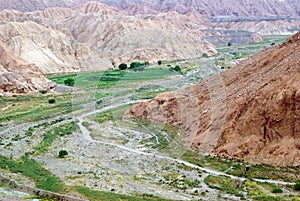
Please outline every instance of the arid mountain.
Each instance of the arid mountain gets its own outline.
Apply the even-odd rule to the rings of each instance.
[[[235,67],[207,79],[194,86],[179,91],[166,93],[158,96],[152,100],[143,102],[133,107],[127,111],[127,115],[142,118],[146,118],[161,122],[171,123],[179,126],[185,133],[185,144],[196,147],[205,152],[218,154],[231,157],[243,158],[250,162],[261,163],[267,163],[277,165],[300,165],[300,93],[299,89],[300,83],[300,31],[283,44],[264,50],[240,63]]]
[[[255,0],[257,1],[249,0],[243,0],[239,1],[225,0],[220,1],[214,0],[213,1],[209,0],[156,0],[92,0],[97,2],[101,2],[118,8],[123,10],[124,9],[131,11],[133,13],[143,13],[168,11],[176,11],[180,13],[184,13],[188,12],[190,8],[196,9],[200,14],[210,16],[282,16],[299,17],[300,13],[300,6],[298,0]],[[0,9],[7,9],[11,10],[28,11],[43,10],[50,7],[75,7],[86,3],[91,0],[63,0],[59,1],[51,0],[44,1],[36,0],[11,0],[9,1],[1,1],[0,5]]]
[[[209,0],[169,0],[165,1],[157,0],[94,0],[94,2],[101,2],[123,11],[128,14],[133,15],[141,14],[144,15],[156,15],[162,13],[174,12],[191,17],[195,17],[195,14],[205,18],[207,23],[201,25],[215,29],[238,30],[251,31],[264,35],[294,33],[300,29],[300,24],[299,20],[300,12],[300,5],[298,0],[244,0],[240,1],[224,0],[225,1]],[[77,8],[92,0],[67,0],[57,1],[49,0],[45,1],[33,0],[27,1],[21,0],[0,1],[0,9],[12,9],[22,11],[30,11],[43,10],[50,7],[64,7]],[[259,21],[264,22],[258,26],[253,26]]]
[[[22,94],[36,92],[41,89],[48,89],[54,86],[54,83],[45,78],[43,74],[39,70],[36,66],[25,61],[12,54],[5,46],[5,45],[0,42],[0,95],[8,95],[13,93],[16,94]]]
[[[117,67],[121,62],[144,61],[155,62],[158,60],[168,60],[200,57],[204,53],[211,55],[216,53],[214,46],[202,39],[203,34],[195,27],[189,22],[188,17],[174,13],[179,19],[186,19],[179,22],[157,17],[131,16],[116,9],[100,3],[92,2],[84,5],[73,10],[68,8],[49,8],[43,11],[38,11],[27,13],[5,10],[0,12],[1,21],[0,28],[0,40],[7,45],[12,52],[24,59],[35,64],[45,73],[73,72],[79,70],[100,70]]]

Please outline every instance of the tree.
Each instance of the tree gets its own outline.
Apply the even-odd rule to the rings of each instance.
[[[160,61],[159,59],[157,63],[159,64],[157,65],[159,65],[163,64],[162,63],[161,59]]]
[[[300,191],[300,182],[297,182],[294,186],[294,188],[296,191]]]
[[[123,63],[122,62],[119,66],[119,69],[122,70],[126,70],[127,68],[127,64]]]
[[[42,94],[46,94],[47,92],[47,90],[40,90],[38,91]]]
[[[132,62],[130,65],[130,69],[137,68],[141,66],[143,64],[139,62]]]
[[[176,65],[174,69],[175,71],[180,72],[181,72],[181,70],[180,66]]]
[[[230,42],[228,42],[227,45],[230,46],[233,44]]]
[[[75,84],[75,80],[72,78],[66,78],[68,79],[64,80],[64,84],[67,86],[74,86]]]
[[[51,98],[53,99],[49,99],[48,102],[50,104],[54,104],[56,102],[55,99]]]
[[[68,152],[65,150],[60,150],[59,153],[58,157],[61,158],[63,158],[68,155]]]
[[[144,63],[145,66],[149,66],[151,64],[147,61],[145,62]]]

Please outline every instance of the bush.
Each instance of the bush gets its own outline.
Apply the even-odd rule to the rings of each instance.
[[[60,150],[58,156],[59,158],[63,158],[68,155],[68,152],[65,150]]]
[[[127,68],[127,64],[123,63],[122,62],[119,66],[119,69],[122,70],[126,70]]]
[[[181,70],[180,66],[176,65],[174,69],[175,71],[180,72],[181,72]]]
[[[144,62],[145,67],[146,66],[149,66],[151,64],[148,62]]]
[[[272,191],[272,193],[282,193],[284,191],[280,188],[274,188]]]
[[[40,90],[39,93],[44,94],[48,93],[47,92],[47,90]]]
[[[229,42],[228,41],[227,46],[232,46],[232,44],[233,43]]]
[[[159,65],[163,64],[162,63],[161,59],[160,61],[159,59],[157,63],[159,64],[157,65]]]
[[[50,104],[54,104],[56,102],[55,99],[49,99],[48,102]]]
[[[138,62],[133,62],[131,63],[129,68],[131,69],[141,67],[139,66],[144,65],[142,63]]]
[[[300,191],[300,182],[297,182],[294,186],[294,188],[296,191]]]
[[[203,53],[202,56],[204,58],[208,58],[209,57],[207,53]]]
[[[72,78],[66,78],[68,79],[64,80],[64,84],[67,86],[74,86],[75,84],[75,80]]]

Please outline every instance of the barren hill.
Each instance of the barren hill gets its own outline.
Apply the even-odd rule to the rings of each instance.
[[[194,8],[201,14],[211,16],[284,16],[289,16],[294,17],[299,16],[300,9],[298,0],[258,0],[254,1],[250,0],[242,0],[238,1],[226,0],[219,1],[215,0],[170,0],[166,1],[156,0],[128,0],[124,1],[116,0],[93,0],[95,2],[101,2],[121,9],[125,9],[129,10],[133,13],[143,13],[168,11],[172,10],[182,13],[186,13],[190,8]],[[43,10],[50,7],[73,7],[81,5],[92,0],[64,0],[59,1],[51,0],[44,1],[36,0],[12,0],[8,1],[0,1],[0,9],[12,9],[22,11],[28,11]]]
[[[5,10],[0,12],[0,40],[7,45],[12,52],[24,59],[35,64],[41,69],[43,73],[52,73],[69,72],[81,70],[102,70],[116,67],[122,62],[143,61],[155,62],[158,60],[166,60],[192,58],[199,57],[204,53],[211,55],[216,53],[214,46],[202,39],[203,34],[197,28],[190,26],[189,19],[176,21],[158,17],[131,16],[116,9],[100,3],[91,2],[75,9],[63,8],[49,8],[45,10],[26,13]],[[174,14],[182,19],[186,16]]]
[[[4,44],[0,43],[0,95],[13,93],[22,94],[34,92],[41,89],[48,89],[54,86],[54,83],[45,78],[44,76],[35,65],[29,63],[19,58],[14,55],[9,51],[7,49]]]
[[[185,131],[185,141],[187,145],[191,145],[205,152],[214,153],[231,157],[243,158],[251,162],[281,165],[299,165],[300,161],[300,72],[300,32],[281,45],[264,50],[240,63],[236,67],[207,79],[194,86],[178,91],[161,94],[152,100],[140,103],[127,111],[127,115],[142,118],[146,118],[162,122],[166,122],[178,125]]]

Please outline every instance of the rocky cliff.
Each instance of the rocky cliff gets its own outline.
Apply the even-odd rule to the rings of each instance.
[[[126,111],[128,116],[151,119],[157,121],[171,123],[179,126],[185,133],[185,143],[208,153],[212,153],[232,157],[243,158],[250,162],[261,163],[267,163],[277,165],[300,165],[300,159],[300,44],[300,31],[283,44],[264,50],[240,63],[235,67],[220,74],[210,77],[196,85],[183,90],[161,94],[152,100],[143,102]]]
[[[54,83],[45,78],[44,76],[36,66],[25,61],[12,54],[5,46],[4,44],[0,43],[0,95],[9,95],[13,93],[15,94],[19,94],[32,93],[42,89],[49,89],[53,87]]]

